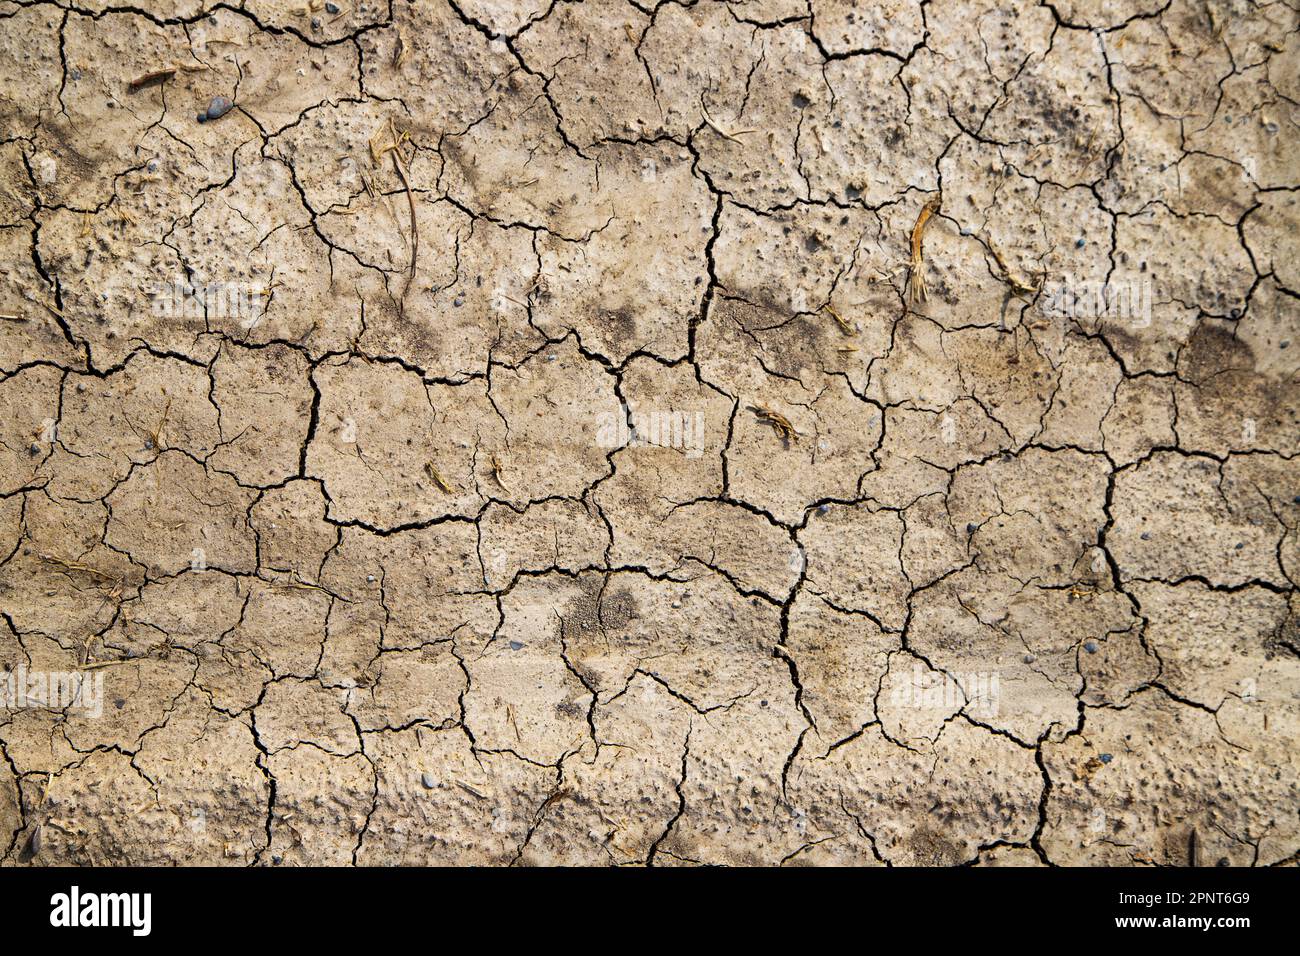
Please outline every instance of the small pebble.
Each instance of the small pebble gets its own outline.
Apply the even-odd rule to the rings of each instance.
[[[1244,547],[1244,543],[1239,542],[1234,546],[1234,550],[1242,550]]]
[[[421,774],[421,783],[424,788],[431,790],[435,788],[437,783],[436,779],[432,773],[426,772]]]
[[[1145,541],[1150,540],[1151,536],[1149,532],[1143,532],[1140,536],[1141,540]]]
[[[317,17],[313,17],[310,22],[311,28],[314,31],[320,31],[321,27],[321,20]]]
[[[368,583],[373,583],[376,581],[376,577],[373,575],[367,575],[366,579]]]
[[[1034,663],[1036,659],[1035,655],[1031,654],[1025,654],[1022,661],[1026,664],[1030,664]]]
[[[1104,753],[1099,756],[1100,761],[1104,764],[1109,764],[1113,758],[1111,754],[1107,753]]]
[[[453,301],[453,305],[458,308],[464,304],[464,299],[463,295],[457,295]]]
[[[1098,648],[1097,643],[1090,641],[1084,644],[1084,650],[1089,653],[1092,654],[1097,652]]]
[[[330,14],[335,14],[339,13],[340,9],[337,4],[328,1],[325,5],[326,12]]]
[[[230,98],[218,95],[212,98],[207,109],[206,115],[208,120],[216,120],[228,113],[234,106],[233,102]]]
[[[830,509],[829,505],[823,504],[818,506],[817,513],[823,515],[828,514]]]
[[[1077,239],[1075,244],[1077,248],[1084,248],[1086,244],[1086,239],[1082,238]]]
[[[510,650],[517,651],[524,647],[523,643],[517,641],[511,640],[509,643]]]

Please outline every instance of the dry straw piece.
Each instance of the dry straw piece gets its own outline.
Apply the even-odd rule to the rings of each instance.
[[[909,301],[913,304],[927,300],[927,293],[924,280],[924,260],[923,249],[924,233],[928,223],[941,207],[941,197],[936,196],[925,203],[920,212],[911,233],[911,258],[909,266]]]

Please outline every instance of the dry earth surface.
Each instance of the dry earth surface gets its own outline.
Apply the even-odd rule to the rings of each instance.
[[[1239,0],[698,0],[134,0],[0,0],[0,670],[0,853],[7,864],[1294,864],[1300,856],[1300,388],[1300,16],[1295,3]]]

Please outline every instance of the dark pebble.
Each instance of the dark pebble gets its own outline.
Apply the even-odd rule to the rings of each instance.
[[[509,644],[510,649],[516,651],[520,650],[524,645],[517,641],[511,640]]]
[[[226,114],[232,109],[234,104],[228,97],[222,96],[216,96],[211,100],[206,113],[207,119],[212,120],[218,119]]]
[[[1090,641],[1084,644],[1084,650],[1089,653],[1092,654],[1097,652],[1098,648],[1097,643]]]
[[[1099,756],[1099,758],[1103,764],[1109,764],[1113,759],[1111,754],[1107,753],[1104,753]]]
[[[340,9],[337,4],[328,1],[325,5],[325,9],[327,13],[332,14],[338,14]]]

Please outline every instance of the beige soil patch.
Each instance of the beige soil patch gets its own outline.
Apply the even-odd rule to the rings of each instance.
[[[245,3],[0,0],[0,860],[7,864],[1296,864],[1300,852],[1300,17],[1293,5],[1227,0],[698,1],[250,0]]]

